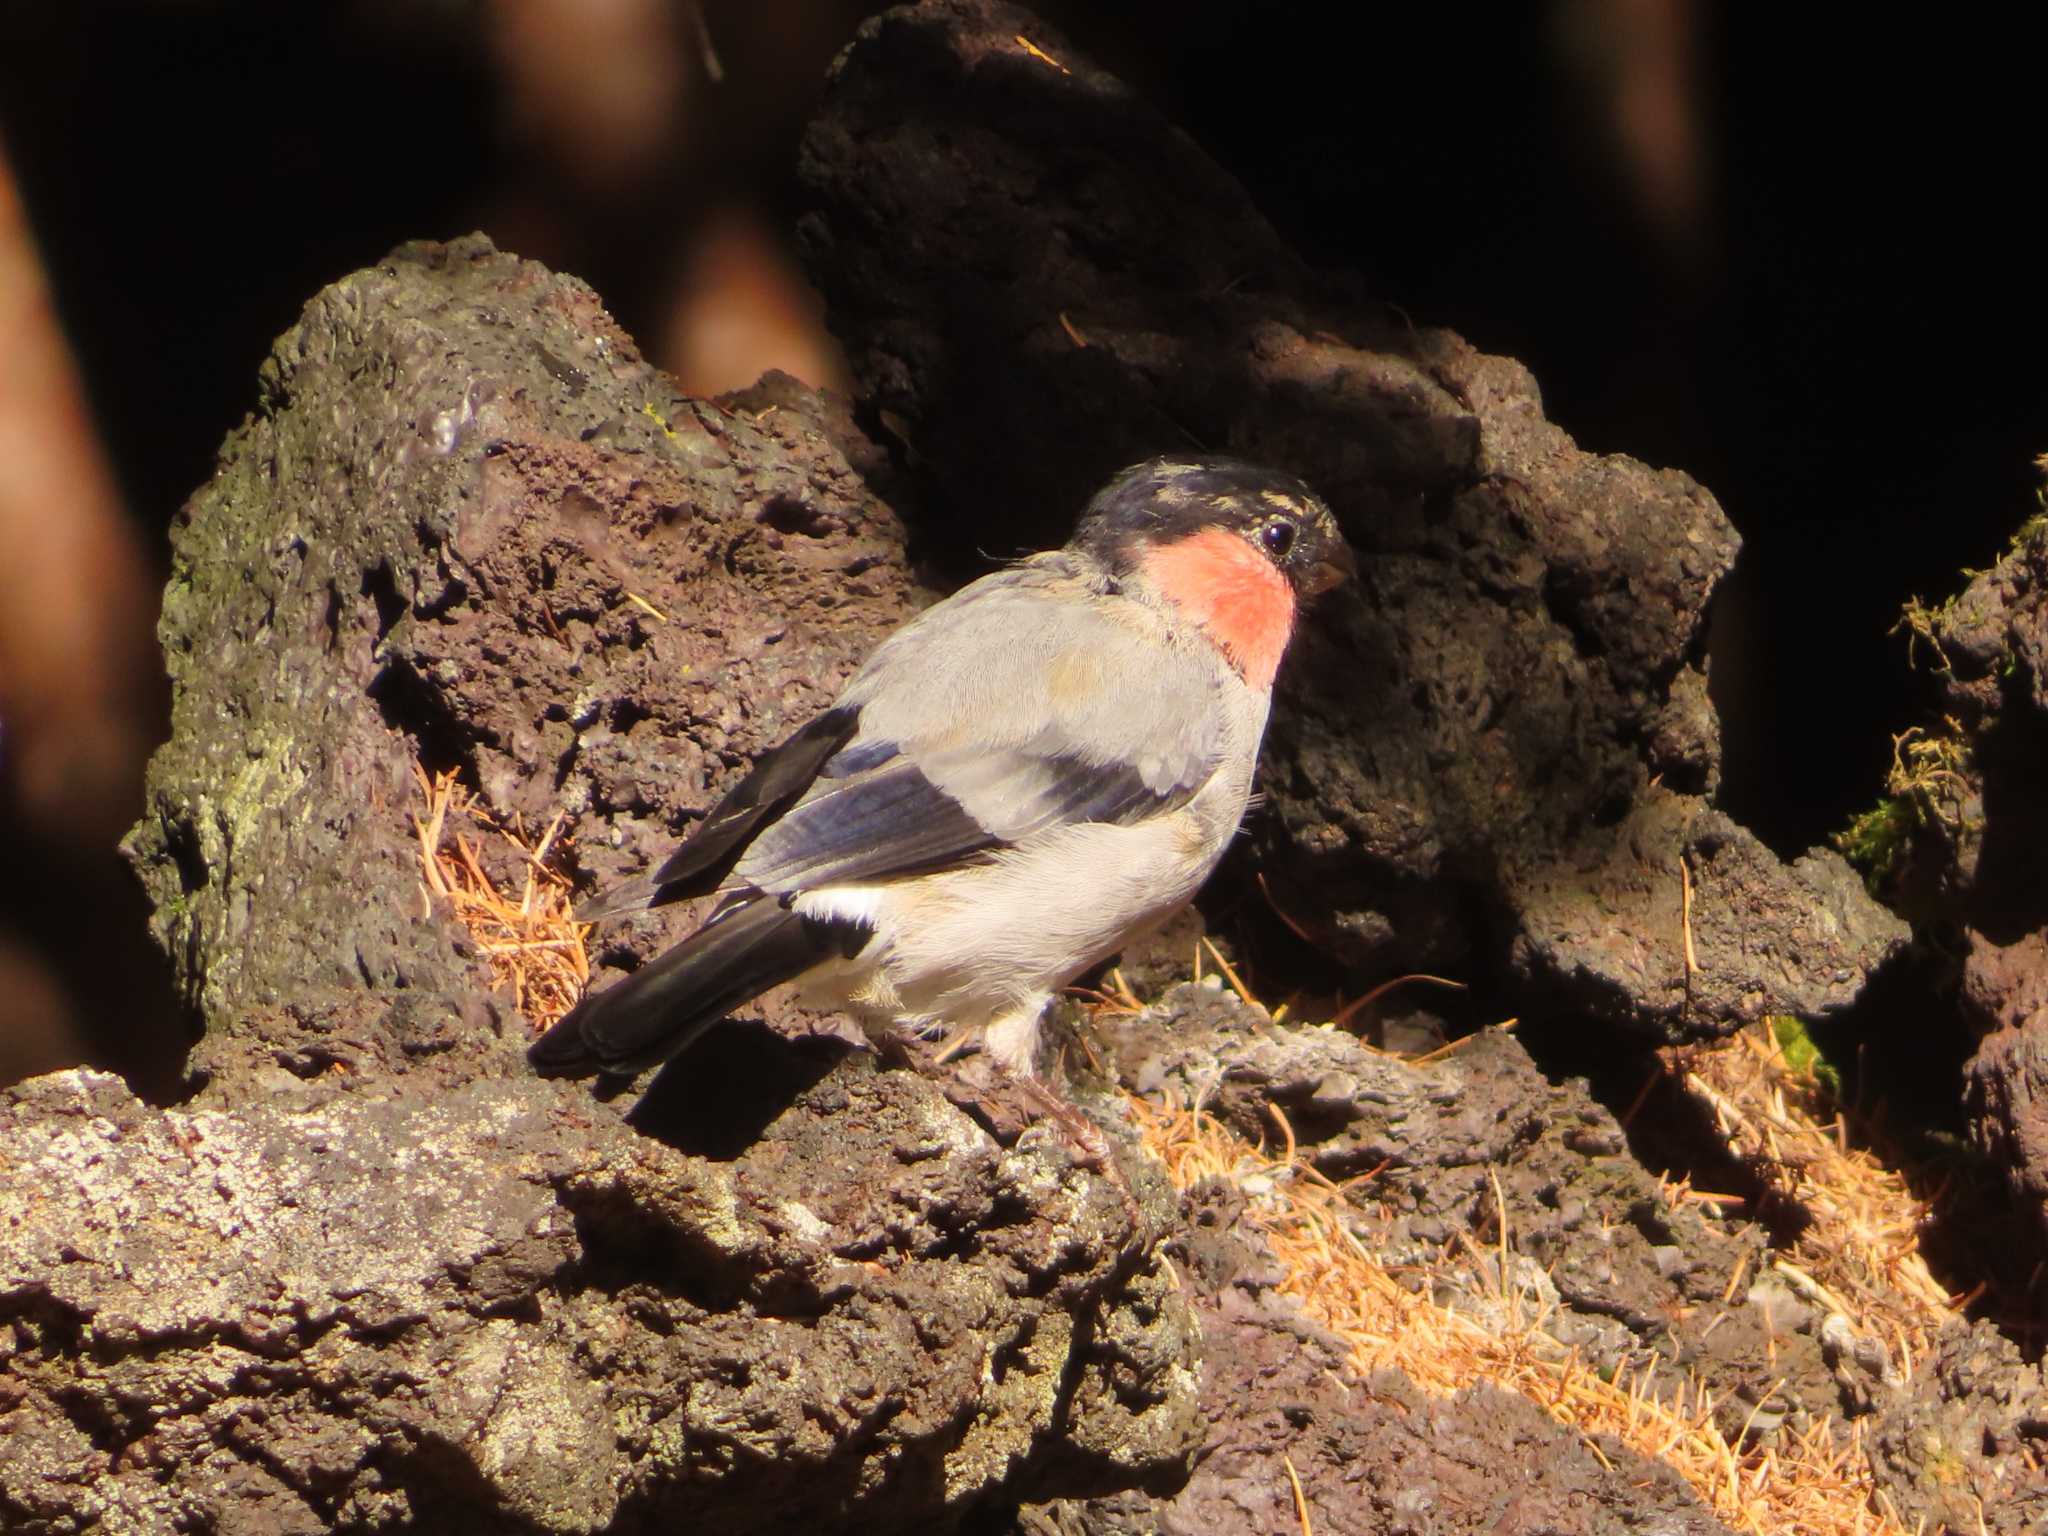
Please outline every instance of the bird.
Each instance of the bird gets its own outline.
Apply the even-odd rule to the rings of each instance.
[[[1152,459],[1119,472],[1088,501],[1069,543],[989,573],[919,614],[879,643],[831,705],[761,757],[659,869],[578,912],[585,921],[715,893],[718,904],[697,930],[613,985],[591,992],[528,1048],[531,1065],[547,1075],[627,1077],[667,1059],[775,984],[800,979],[806,1004],[850,1010],[869,1028],[943,1038],[942,1056],[975,1044],[1006,1074],[1036,1080],[1043,1018],[1057,991],[1178,911],[1212,873],[1245,817],[1278,669],[1305,606],[1358,569],[1329,506],[1298,478],[1236,458],[1206,455]]]

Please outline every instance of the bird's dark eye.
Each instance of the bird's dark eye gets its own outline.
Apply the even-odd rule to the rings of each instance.
[[[1265,524],[1260,532],[1261,543],[1270,556],[1277,560],[1285,557],[1293,546],[1297,531],[1291,523],[1276,519]]]

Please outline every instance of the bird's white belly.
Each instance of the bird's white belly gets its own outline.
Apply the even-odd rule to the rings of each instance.
[[[1192,896],[1220,857],[1242,814],[1246,791],[1216,784],[1185,808],[1135,824],[1089,823],[1058,828],[971,866],[884,884],[818,890],[797,898],[798,911],[866,920],[876,936],[856,959],[814,972],[805,990],[816,1002],[846,1002],[902,1025],[964,1032],[1006,1028],[1011,1038],[998,1056],[1027,1055],[1035,1043],[1037,1018],[1055,990],[1169,916]]]

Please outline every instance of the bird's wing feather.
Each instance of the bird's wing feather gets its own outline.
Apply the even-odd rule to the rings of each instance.
[[[577,909],[577,921],[596,922],[631,911],[704,894],[717,888],[763,824],[796,800],[811,786],[822,766],[851,740],[857,728],[858,710],[838,705],[817,717],[758,759],[746,776],[719,801],[675,853],[657,870],[606,892]]]
[[[884,642],[841,697],[841,707],[858,710],[858,728],[797,801],[760,831],[733,868],[733,879],[760,890],[782,893],[926,870],[1069,823],[1131,820],[1184,804],[1213,774],[1227,752],[1212,694],[1232,681],[1218,660],[1173,639],[1154,610],[1114,598],[1080,603],[1058,588],[1081,578],[1063,556],[1049,556],[975,583]]]

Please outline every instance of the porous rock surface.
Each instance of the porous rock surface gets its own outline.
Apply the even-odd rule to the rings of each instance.
[[[621,866],[824,698],[910,602],[899,527],[833,443],[830,406],[784,383],[727,406],[678,399],[582,286],[472,240],[412,247],[320,294],[264,367],[265,399],[181,517],[162,630],[177,695],[175,735],[150,768],[150,815],[130,841],[182,985],[204,1027],[189,1104],[157,1110],[88,1072],[38,1079],[0,1100],[0,1525],[12,1532],[122,1531],[947,1529],[990,1501],[1145,1486],[1179,1478],[1199,1437],[1192,1314],[1153,1252],[1155,1218],[1053,1133],[1000,1142],[923,1078],[838,1044],[736,1029],[633,1111],[527,1072],[527,1024],[492,985],[475,943],[422,900],[413,761],[460,770],[501,818],[586,812],[585,865]]]
[[[1727,1398],[1726,1429],[1768,1433],[1784,1422],[1860,1412],[1859,1387],[1838,1378],[1822,1340],[1823,1314],[1791,1304],[1770,1279],[1766,1236],[1755,1223],[1719,1221],[1700,1205],[1672,1201],[1636,1159],[1621,1126],[1578,1079],[1551,1082],[1510,1034],[1486,1033],[1425,1066],[1374,1052],[1340,1029],[1287,1029],[1224,994],[1182,986],[1153,1011],[1098,1026],[1131,1092],[1195,1103],[1246,1140],[1272,1146],[1283,1117],[1305,1161],[1334,1182],[1359,1180],[1353,1231],[1382,1266],[1431,1277],[1447,1304],[1482,1312],[1502,1286],[1495,1268],[1503,1218],[1514,1265],[1508,1286],[1533,1286],[1551,1334],[1603,1373],[1682,1363]]]
[[[1949,946],[1962,950],[1961,997],[1967,1018],[1983,1037],[1967,1073],[1978,1143],[2006,1172],[2014,1193],[2036,1219],[2035,1244],[2048,1254],[2048,882],[2041,877],[2048,850],[2048,519],[2035,517],[1995,566],[1974,576],[1960,594],[1928,616],[1924,659],[1932,664],[1945,718],[1936,732],[1952,746],[1938,781],[1925,788],[1918,803],[1913,846],[1898,880],[1904,906],[1950,935]]]
[[[1123,1495],[1029,1506],[1019,1512],[1017,1536],[1205,1536],[1222,1530],[1287,1536],[1303,1528],[1292,1493],[1298,1477],[1312,1530],[1332,1533],[1553,1531],[1604,1535],[1648,1529],[1680,1536],[1719,1536],[1726,1530],[1672,1471],[1603,1436],[1596,1447],[1519,1395],[1481,1385],[1447,1398],[1421,1393],[1397,1370],[1361,1377],[1339,1342],[1302,1319],[1292,1303],[1274,1296],[1272,1257],[1257,1245],[1225,1237],[1240,1263],[1224,1280],[1194,1282],[1206,1356],[1203,1402],[1215,1426],[1192,1479],[1170,1500]]]
[[[0,1524],[11,1530],[936,1530],[1017,1516],[1035,1529],[1297,1530],[1280,1457],[1355,1499],[1317,1529],[1715,1529],[1668,1471],[1581,1441],[1520,1400],[1483,1388],[1441,1403],[1389,1373],[1367,1382],[1274,1291],[1270,1258],[1210,1190],[1174,1206],[1157,1171],[1119,1149],[1125,1190],[1050,1127],[999,1135],[925,1079],[827,1039],[739,1026],[710,1038],[632,1111],[525,1072],[526,1021],[490,983],[485,955],[420,893],[415,768],[459,771],[493,813],[528,827],[575,817],[569,867],[595,885],[646,866],[765,748],[825,704],[866,650],[924,599],[881,487],[896,473],[840,406],[781,379],[720,403],[679,399],[581,286],[471,240],[412,247],[320,294],[264,367],[264,400],[181,518],[163,628],[177,710],[131,850],[197,1023],[190,1102],[162,1110],[89,1073],[44,1078],[0,1099]],[[1583,454],[1544,420],[1528,375],[1309,274],[1201,153],[1020,11],[948,0],[875,20],[842,61],[808,150],[812,251],[880,428],[900,434],[934,553],[1052,544],[1104,473],[1192,441],[1282,463],[1327,491],[1368,560],[1364,590],[1327,605],[1305,632],[1275,727],[1254,851],[1286,906],[1372,975],[1426,960],[1553,1005],[1683,1035],[1845,1002],[1901,932],[1830,854],[1784,864],[1711,806],[1716,732],[1700,669],[1701,611],[1735,544],[1711,497],[1683,477]],[[1398,1071],[1337,1034],[1288,1032],[1195,988],[1102,1046],[1130,1088],[1209,1092],[1216,1113],[1263,1134],[1278,1104],[1333,1177],[1383,1166],[1373,1244],[1426,1263],[1506,1223],[1588,1359],[1683,1358],[1753,1426],[1871,1396],[1775,1296],[1728,1286],[1760,1239],[1663,1203],[1610,1116],[1501,1040]],[[599,959],[647,954],[691,914],[625,924]],[[1686,965],[1679,859],[1689,871],[1697,968]]]
[[[1885,894],[1911,915],[1944,973],[1939,997],[1960,1006],[1929,1015],[1922,1027],[1969,1030],[1977,1041],[1963,1076],[1973,1148],[2004,1181],[2011,1211],[1985,1202],[1996,1228],[1968,1235],[2009,1272],[2008,1285],[2038,1346],[2039,1279],[2048,1256],[2048,881],[2048,598],[2048,520],[2037,515],[2023,526],[2007,552],[1946,603],[1909,614],[1915,655],[1932,678],[1938,709],[1901,744],[1903,777],[1891,808],[1904,828],[1903,847],[1881,880]],[[1888,1495],[1906,1520],[2006,1534],[2039,1529],[2048,1511],[2048,1475],[2042,1455],[2044,1391],[2040,1368],[1986,1323],[1952,1327],[1916,1373],[1915,1390],[1886,1413],[1873,1439],[1873,1461]]]
[[[2048,1519],[2048,1470],[2043,1467],[2039,1447],[2048,1429],[2042,1418],[2048,1392],[2040,1363],[2024,1361],[2017,1346],[1988,1322],[1956,1320],[1944,1332],[1919,1368],[1911,1391],[1895,1395],[1866,1434],[1877,1484],[1905,1528],[1984,1532],[1991,1536],[2017,1536],[2041,1530]]]
[[[1574,1080],[1547,1080],[1511,1035],[1485,1035],[1426,1065],[1385,1057],[1337,1030],[1284,1028],[1221,991],[1184,985],[1139,1015],[1100,1017],[1087,1032],[1095,1058],[1114,1062],[1126,1091],[1203,1110],[1245,1139],[1274,1148],[1285,1125],[1308,1164],[1349,1190],[1350,1230],[1377,1262],[1503,1337],[1502,1297],[1587,1367],[1670,1391],[1679,1365],[1712,1393],[1723,1433],[1769,1446],[1828,1417],[1839,1435],[1861,1420],[1861,1448],[1843,1448],[1906,1526],[2032,1530],[2048,1497],[2031,1446],[2039,1439],[2040,1372],[1990,1326],[1956,1319],[1909,1375],[1893,1341],[1863,1334],[1780,1276],[1760,1228],[1672,1198],[1635,1162],[1620,1124]],[[1720,1523],[1670,1471],[1606,1437],[1590,1442],[1484,1385],[1444,1398],[1419,1394],[1398,1370],[1362,1375],[1354,1357],[1280,1292],[1285,1276],[1264,1241],[1253,1187],[1208,1183],[1188,1190],[1171,1255],[1194,1300],[1204,1339],[1203,1403],[1211,1428],[1191,1479],[1170,1497],[1109,1496],[1026,1506],[1016,1529],[1031,1536],[1191,1536],[1220,1528],[1279,1533],[1300,1529],[1292,1491],[1298,1477],[1316,1531],[1721,1531]]]
[[[1307,269],[1225,173],[1127,90],[1024,11],[996,0],[929,0],[872,18],[839,62],[805,147],[804,172],[818,205],[804,226],[814,271],[865,395],[906,442],[932,503],[961,509],[950,537],[996,550],[1063,537],[1068,513],[1107,472],[1147,454],[1224,449],[1292,469],[1329,496],[1366,566],[1359,589],[1332,595],[1299,642],[1269,739],[1263,783],[1270,811],[1253,825],[1260,866],[1279,905],[1350,963],[1383,975],[1416,968],[1503,982],[1557,1006],[1682,1038],[1722,1033],[1768,1012],[1822,1013],[1847,1003],[1905,934],[1832,850],[1784,864],[1712,803],[1719,733],[1703,679],[1704,609],[1738,542],[1712,496],[1685,475],[1583,451],[1547,420],[1530,374]],[[1692,884],[1689,964],[1683,860]]]

